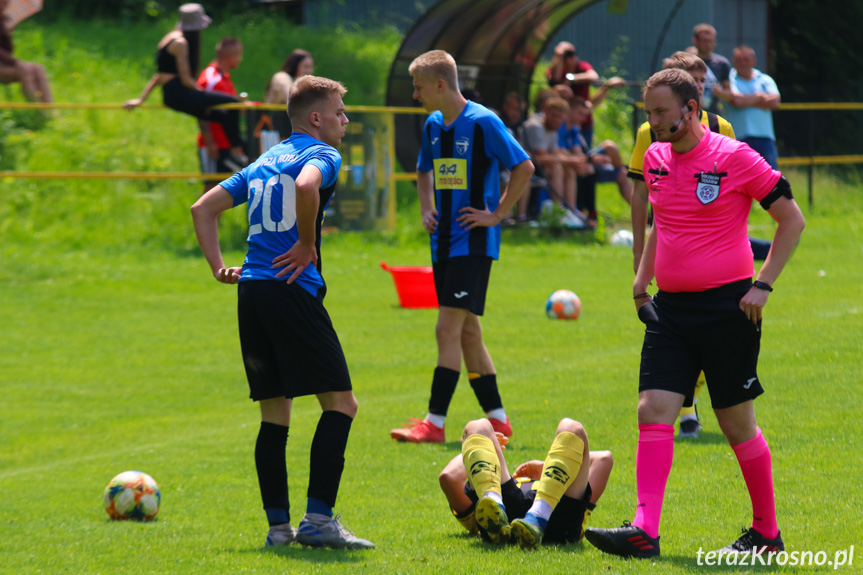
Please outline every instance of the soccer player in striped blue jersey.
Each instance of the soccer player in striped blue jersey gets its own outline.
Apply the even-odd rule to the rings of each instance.
[[[509,215],[518,198],[527,187],[534,168],[527,154],[493,112],[474,102],[466,100],[459,90],[456,61],[446,51],[434,50],[421,55],[412,62],[408,70],[413,79],[414,96],[430,114],[424,127],[417,169],[419,194],[423,226],[430,234],[435,286],[440,307],[436,332],[438,355],[427,416],[404,428],[391,430],[391,437],[400,441],[441,443],[445,441],[444,425],[448,408],[458,382],[463,356],[470,383],[480,404],[496,431],[512,436],[512,430],[498,391],[495,368],[483,340],[479,317],[483,314],[492,261],[498,259],[500,247],[500,222]],[[506,188],[501,194],[499,172],[503,168],[510,170],[512,175]]]

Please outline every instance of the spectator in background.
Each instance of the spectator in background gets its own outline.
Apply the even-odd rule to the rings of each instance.
[[[0,0],[0,84],[20,83],[22,91],[26,99],[30,101],[38,100],[45,103],[53,102],[50,85],[43,67],[38,64],[21,60],[14,57],[14,45],[11,34],[12,26],[7,25],[7,20],[5,12],[8,5],[8,0]]]
[[[546,73],[549,86],[564,84],[571,88],[574,95],[582,97],[586,100],[590,100],[590,85],[599,81],[599,75],[588,62],[580,60],[573,44],[564,41],[558,43],[554,50],[551,65]],[[582,134],[589,145],[592,140],[593,119],[590,113],[580,128]]]
[[[591,104],[589,111],[597,108],[607,95],[610,89],[625,86],[625,81],[619,77],[614,77],[603,83],[595,93],[591,94],[589,85],[600,82],[599,76],[589,63],[579,59],[574,46],[570,42],[559,42],[555,48],[551,65],[546,73],[549,85],[553,87],[563,84],[571,88],[573,95],[582,97]],[[589,112],[583,123],[579,128],[588,146],[592,146],[593,128],[593,115]],[[565,99],[569,97],[561,94]]]
[[[543,88],[538,91],[534,97],[532,104],[533,106],[533,115],[542,115],[542,111],[546,101],[555,96],[559,96],[559,94],[554,88]]]
[[[525,120],[526,102],[518,92],[513,91],[506,94],[501,104],[501,108],[498,114],[505,126],[516,139],[520,141],[520,131]]]
[[[226,37],[219,42],[216,47],[216,59],[208,65],[200,75],[197,82],[198,87],[207,92],[215,92],[227,94],[237,99],[238,95],[229,73],[238,67],[243,57],[243,47],[240,41],[231,37]],[[230,143],[221,124],[199,120],[201,131],[198,137],[199,156],[202,173],[208,174],[223,173],[233,171],[224,163],[230,154]],[[215,180],[204,181],[204,193],[220,182]]]
[[[693,29],[692,40],[697,54],[705,63],[715,78],[715,83],[709,86],[712,95],[713,89],[717,87],[723,90],[728,90],[730,86],[729,80],[731,69],[731,64],[727,58],[713,52],[716,46],[716,29],[709,24],[704,23],[696,25]],[[711,98],[710,107],[705,104],[706,111],[718,114],[718,102],[715,98]]]
[[[296,49],[289,55],[281,69],[271,78],[266,87],[264,100],[264,104],[277,104],[282,105],[282,110],[274,113],[262,114],[261,118],[256,129],[256,134],[260,134],[261,153],[277,142],[287,138],[292,134],[292,128],[290,116],[285,113],[293,83],[299,78],[314,73],[314,60],[308,51],[301,49]],[[267,132],[270,136],[265,138],[263,130],[266,126],[271,129]]]
[[[702,97],[702,105],[704,110],[718,115],[718,98],[714,98],[713,93],[713,88],[720,85],[713,71],[705,64],[706,70],[706,79],[704,85],[704,89]],[[689,54],[697,56],[699,52],[695,46],[689,46],[683,50]]]
[[[283,104],[287,105],[291,88],[295,80],[300,77],[314,73],[314,60],[308,51],[300,49],[295,49],[286,60],[280,71],[274,74],[268,83],[265,92],[264,103],[271,104]]]
[[[156,59],[157,71],[146,85],[140,97],[125,102],[122,107],[131,110],[142,104],[157,85],[162,87],[164,105],[173,110],[193,116],[199,119],[220,124],[223,128],[231,146],[231,152],[224,162],[233,171],[240,171],[248,162],[243,150],[244,144],[240,132],[238,110],[211,109],[215,106],[239,102],[237,98],[226,94],[202,91],[195,80],[200,59],[200,32],[212,23],[200,3],[183,4],[179,9],[180,20],[175,27],[159,41]]]
[[[754,50],[747,46],[741,45],[733,51],[734,68],[730,75],[730,91],[717,91],[718,96],[730,104],[727,108],[726,117],[734,127],[738,139],[746,143],[760,154],[773,169],[778,169],[778,155],[775,143],[775,136],[772,118],[772,110],[778,109],[780,104],[780,94],[773,79],[755,68],[756,58]]]
[[[589,221],[595,222],[597,218],[596,199],[596,184],[615,182],[622,197],[627,203],[631,202],[632,184],[627,177],[627,171],[623,163],[619,148],[615,142],[607,139],[593,149],[589,148],[578,127],[585,116],[589,113],[590,103],[579,96],[574,96],[570,102],[570,111],[566,121],[559,131],[559,144],[562,150],[567,150],[575,156],[585,158],[588,163],[578,171],[576,208],[587,216]]]
[[[559,131],[565,122],[570,110],[569,104],[562,98],[554,96],[544,101],[542,113],[529,118],[524,124],[524,141],[526,148],[534,160],[541,168],[550,186],[549,191],[568,210],[575,210],[577,195],[577,176],[579,171],[583,172],[587,167],[587,161],[585,157],[573,155],[559,148]],[[527,219],[527,208],[528,202],[523,195],[518,204],[518,219],[522,221]],[[585,221],[580,221],[581,226],[572,221],[573,227],[584,227]]]

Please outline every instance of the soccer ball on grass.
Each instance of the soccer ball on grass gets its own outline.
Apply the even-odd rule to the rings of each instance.
[[[612,237],[610,242],[612,246],[632,247],[634,237],[632,232],[628,230],[622,229],[615,232]]]
[[[573,320],[578,319],[582,306],[580,299],[574,292],[567,290],[557,290],[549,296],[546,306],[546,314],[551,319],[564,319]]]
[[[152,520],[157,514],[160,507],[160,490],[154,479],[147,474],[139,471],[126,471],[113,478],[106,487],[104,495],[104,502],[106,511],[111,518],[117,520],[133,519],[142,520]]]

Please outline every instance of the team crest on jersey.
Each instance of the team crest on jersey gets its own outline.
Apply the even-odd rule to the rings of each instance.
[[[693,175],[698,180],[696,186],[696,197],[704,206],[716,200],[720,193],[720,189],[721,179],[727,175],[727,173],[717,173],[715,167],[713,172],[700,172]]]
[[[463,137],[455,142],[455,148],[457,153],[462,156],[466,154],[470,145],[470,141],[467,137]]]

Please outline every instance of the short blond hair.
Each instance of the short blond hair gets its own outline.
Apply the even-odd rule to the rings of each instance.
[[[319,76],[305,75],[295,81],[291,88],[288,109],[288,113],[291,118],[303,121],[316,107],[326,103],[332,95],[342,96],[348,91],[340,82]]]
[[[707,66],[701,58],[694,54],[684,51],[679,51],[674,53],[667,58],[663,60],[663,69],[682,69],[690,72],[694,70],[707,74]]]
[[[553,96],[545,101],[543,106],[543,110],[553,111],[557,111],[565,113],[568,113],[570,109],[570,105],[566,100],[562,98],[557,96]]]
[[[459,91],[457,65],[455,60],[448,52],[441,50],[432,50],[421,55],[414,59],[409,67],[409,73],[412,77],[421,76],[428,79],[437,81],[441,79],[445,81],[449,90]]]

